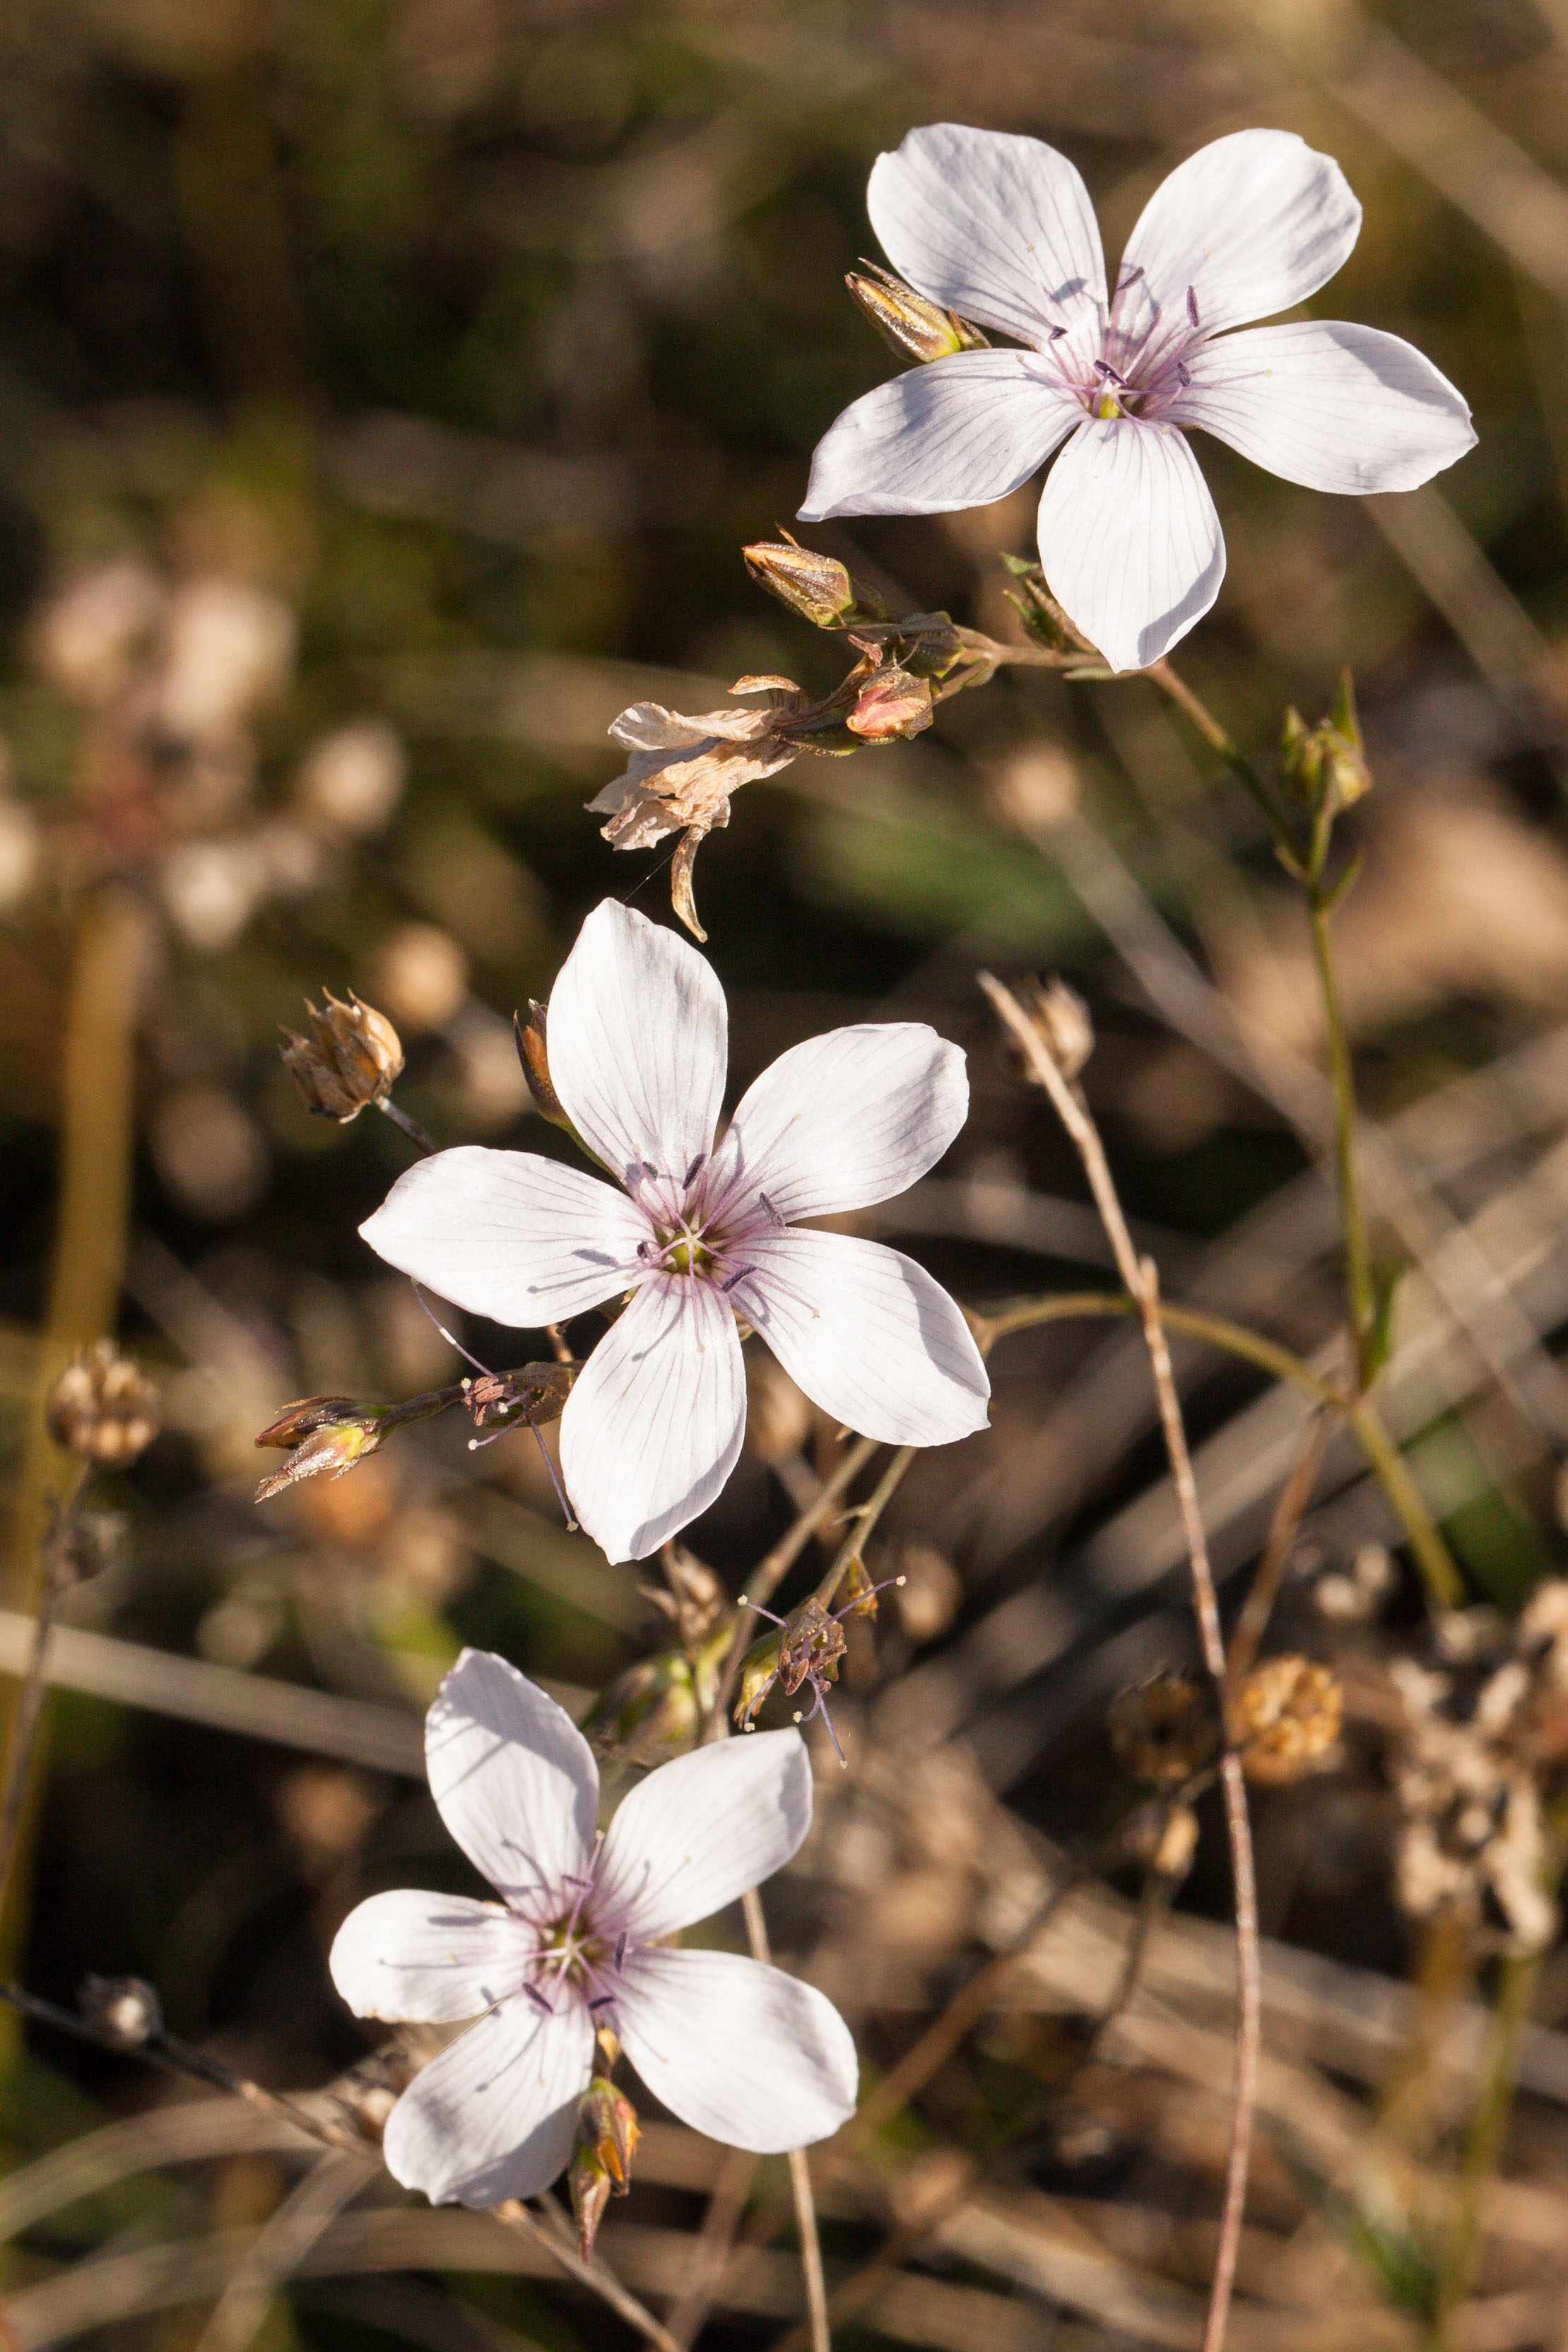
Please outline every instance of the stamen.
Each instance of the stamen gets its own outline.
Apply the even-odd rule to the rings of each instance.
[[[1097,359],[1092,363],[1093,371],[1103,381],[1109,380],[1124,389],[1128,389],[1125,377],[1108,362],[1103,359]]]
[[[613,1959],[615,1968],[618,1973],[622,1969],[628,1939],[627,1932],[623,1930],[618,1935],[614,1948]]]
[[[531,1984],[525,1982],[521,1989],[526,1997],[532,2000],[539,2011],[546,2016],[551,2016],[555,2014],[553,2004]]]
[[[412,1286],[419,1304],[438,1332],[455,1349],[477,1370],[492,1379],[497,1377],[483,1361],[472,1354],[439,1320],[428,1303],[419,1283],[411,1277]]]
[[[779,1212],[767,1194],[759,1192],[758,1195],[758,1201],[777,1230],[782,1231],[787,1228],[787,1221]]]
[[[1134,265],[1125,270],[1120,278],[1115,290],[1118,296],[1138,281],[1145,274],[1144,265]]]
[[[700,1151],[695,1157],[687,1170],[683,1181],[685,1187],[689,1187],[706,1162],[707,1156],[706,1151]]]
[[[738,1597],[737,1607],[751,1609],[777,1624],[784,1624],[786,1620],[760,1604],[752,1603],[745,1594]]]
[[[727,1294],[737,1287],[740,1284],[751,1276],[755,1270],[749,1267],[742,1267],[724,1280],[720,1286],[723,1293]]]
[[[1067,336],[1070,331],[1065,327],[1060,325],[1051,328],[1048,340],[1052,344]]]
[[[614,2005],[614,1996],[606,1994],[591,1999],[586,2005],[591,2013]]]
[[[1197,329],[1201,323],[1198,305],[1195,289],[1190,283],[1186,289],[1186,303],[1188,319],[1193,328]]]
[[[645,1239],[638,1243],[635,1254],[639,1260],[644,1263],[655,1261],[658,1254],[650,1241]]]
[[[1175,371],[1178,383],[1184,387],[1189,387],[1192,380],[1190,372],[1184,362],[1177,362]]]

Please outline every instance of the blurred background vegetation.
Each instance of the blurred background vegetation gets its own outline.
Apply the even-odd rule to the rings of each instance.
[[[1325,709],[1342,664],[1356,670],[1376,787],[1355,814],[1368,866],[1339,924],[1366,1104],[1382,1120],[1462,1102],[1419,1130],[1467,1217],[1552,1156],[1568,1106],[1568,13],[1562,0],[15,0],[0,26],[0,1368],[18,1502],[9,1607],[29,1607],[41,1499],[51,1474],[35,1406],[58,1354],[116,1323],[161,1379],[163,1437],[131,1476],[104,1483],[131,1524],[126,1558],[72,1602],[73,1630],[124,1645],[113,1670],[88,1647],[52,1705],[47,1785],[11,1891],[6,1965],[68,2001],[88,1971],[133,1969],[155,1981],[179,2031],[276,2083],[313,2082],[350,2061],[362,2037],[333,2000],[321,1954],[336,1921],[366,1887],[457,1870],[416,1785],[350,1708],[323,1759],[238,1733],[235,1673],[330,1693],[413,1721],[462,1640],[585,1694],[644,1647],[651,1622],[629,1575],[564,1537],[538,1458],[509,1438],[476,1463],[460,1431],[253,1507],[254,1431],[308,1391],[394,1397],[454,1376],[454,1357],[355,1231],[409,1148],[377,1118],[312,1120],[277,1057],[304,998],[353,986],[397,1024],[408,1108],[443,1140],[538,1146],[510,1015],[547,994],[579,921],[603,894],[664,912],[658,856],[613,857],[581,805],[619,765],[604,733],[620,708],[643,697],[703,711],[744,671],[827,688],[837,651],[747,581],[739,546],[787,524],[815,440],[890,365],[841,279],[865,253],[864,177],[913,122],[949,118],[1032,133],[1067,152],[1092,188],[1111,255],[1165,171],[1197,144],[1247,123],[1300,131],[1342,163],[1366,208],[1352,261],[1312,306],[1410,337],[1472,402],[1479,448],[1427,492],[1368,502],[1316,498],[1204,446],[1230,551],[1218,608],[1177,653],[1211,705],[1265,756],[1287,704]],[[1239,1227],[1250,1307],[1294,1345],[1332,1336],[1333,1252],[1309,1153],[1268,1095],[1174,1024],[1156,981],[1173,941],[1282,1071],[1319,1050],[1304,934],[1244,800],[1140,682],[1007,677],[943,709],[931,735],[746,789],[698,876],[711,957],[730,994],[736,1085],[778,1050],[841,1021],[931,1019],[970,1049],[975,1113],[948,1165],[866,1226],[916,1250],[965,1300],[1104,1279],[1068,1150],[990,1041],[976,964],[1064,971],[1090,999],[1100,1040],[1089,1085],[1130,1209],[1185,1296]],[[1080,1834],[1112,1782],[1104,1702],[1188,1640],[1124,1508],[1159,1467],[1137,1359],[1095,1328],[1055,1327],[998,1357],[995,1431],[921,1465],[899,1500],[894,1538],[937,1548],[883,1648],[936,1738],[974,1723],[973,1754],[1031,1836]],[[1509,1611],[1561,1551],[1556,1393],[1534,1416],[1461,1381],[1407,1412],[1406,1433],[1476,1598]],[[1405,1972],[1416,1949],[1387,1883],[1388,1802],[1371,1731],[1336,1777],[1263,1813],[1265,1927],[1343,1962]],[[945,518],[825,526],[811,534],[904,607],[1017,635],[999,557],[1031,545],[1032,494]],[[5,2042],[5,2128],[20,2161],[156,2091],[120,2062],[46,2033]],[[832,1446],[777,1383],[753,1408],[762,1434],[693,1545],[737,1584]],[[978,1934],[981,1893],[952,1853],[883,1860],[875,1937],[948,1966]],[[16,2275],[183,2224],[152,2190],[69,2209]],[[302,2291],[270,2341],[394,2340],[395,2318]],[[1348,1467],[1313,1536],[1318,1568],[1391,1533]],[[517,2281],[495,2314],[561,2347],[611,2326]],[[253,2220],[271,2209],[275,2158],[235,2157],[204,2180],[208,2210]],[[1257,1391],[1234,1368],[1187,1367],[1199,1438],[1226,1429]],[[1188,1906],[1224,1913],[1223,1843],[1206,1835]],[[1526,1303],[1533,1378],[1568,1307],[1551,1288]],[[147,1653],[214,1670],[169,1714]],[[973,2095],[1006,2108],[1008,2070],[1046,2063],[1017,2049],[985,2061]],[[123,2323],[114,2342],[196,2341],[190,2320]],[[1255,1552],[1266,1493],[1231,1528],[1228,1565]],[[470,1322],[468,1344],[511,1362],[516,1340]],[[870,1724],[876,1669],[868,1658],[849,1721]],[[1522,1074],[1499,1096],[1463,1087],[1496,1069]]]

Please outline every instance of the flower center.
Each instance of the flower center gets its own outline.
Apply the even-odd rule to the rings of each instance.
[[[564,2000],[580,2000],[596,2017],[613,2008],[614,1990],[627,1949],[627,1937],[597,1926],[586,1906],[587,1885],[570,1910],[542,1930],[521,1990],[535,2007],[552,2014]]]

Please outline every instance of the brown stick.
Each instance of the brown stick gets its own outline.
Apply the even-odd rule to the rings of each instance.
[[[1160,1307],[1157,1273],[1152,1260],[1137,1257],[1097,1129],[1081,1089],[1064,1076],[1011,992],[984,971],[979,982],[1022,1053],[1030,1075],[1044,1087],[1078,1151],[1124,1285],[1138,1303],[1171,1473],[1190,1561],[1194,1606],[1205,1662],[1223,1706],[1227,1664],[1214,1580]],[[1221,1768],[1236,1913],[1239,1992],[1233,2114],[1218,2242],[1201,2352],[1220,2352],[1227,2329],[1246,2197],[1260,2031],[1260,1987],[1255,1873],[1244,1782],[1238,1756],[1228,1748]]]
[[[810,2352],[832,2352],[822,2258],[808,2158],[804,2147],[789,2151],[791,2189],[800,2240],[801,2263],[807,2302]],[[752,1957],[766,1965],[771,1962],[770,1946],[758,1891],[753,1886],[742,1899]]]

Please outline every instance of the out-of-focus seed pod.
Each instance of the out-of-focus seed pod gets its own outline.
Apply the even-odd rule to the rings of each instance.
[[[921,294],[892,272],[868,262],[860,272],[848,273],[845,282],[853,299],[885,342],[901,357],[924,363],[964,351],[988,348],[988,339],[977,327]]]
[[[1311,1772],[1336,1745],[1342,1723],[1343,1697],[1342,1684],[1325,1666],[1301,1656],[1287,1654],[1268,1659],[1252,1670],[1231,1702],[1231,1730],[1248,1779],[1260,1785],[1283,1786]]]
[[[363,1003],[350,991],[350,1003],[341,1003],[326,991],[323,1011],[306,1002],[312,1034],[308,1040],[285,1030],[282,1060],[309,1111],[347,1124],[368,1104],[385,1100],[403,1066],[403,1052],[396,1031],[386,1016]]]
[[[159,1433],[160,1398],[156,1386],[143,1375],[133,1360],[120,1355],[111,1341],[105,1339],[82,1351],[57,1379],[47,1403],[49,1430],[58,1444],[82,1458],[106,1467],[122,1468],[139,1457]]]
[[[885,619],[885,605],[873,590],[855,578],[842,562],[800,545],[787,532],[782,542],[756,542],[742,548],[743,558],[753,579],[818,628],[833,629]]]
[[[570,1133],[573,1131],[570,1120],[561,1104],[551,1081],[547,1049],[548,1005],[530,999],[528,1023],[514,1013],[514,1030],[518,1055],[533,1101],[541,1117]]]
[[[1054,976],[1046,983],[1037,979],[1019,985],[1014,993],[1061,1075],[1070,1082],[1079,1076],[1093,1051],[1094,1036],[1091,1015],[1083,1000],[1059,977]]]
[[[1166,1671],[1116,1696],[1108,1711],[1107,1727],[1112,1748],[1119,1762],[1137,1779],[1155,1787],[1176,1787],[1197,1776],[1211,1763],[1218,1751],[1219,1735],[1206,1692],[1188,1676]]]
[[[1373,782],[1356,713],[1351,672],[1343,671],[1332,710],[1315,728],[1310,730],[1293,707],[1287,711],[1281,744],[1281,781],[1289,797],[1313,813],[1335,814],[1362,797]]]

